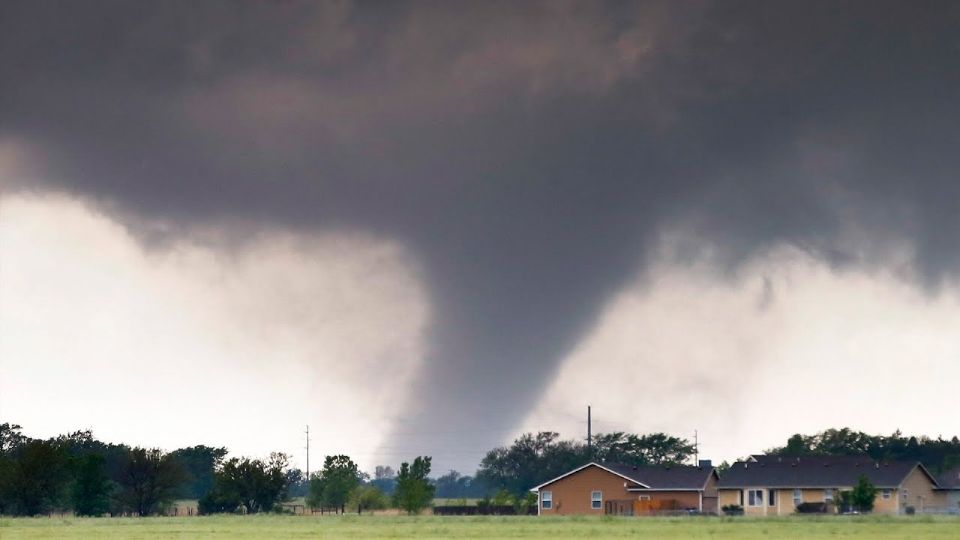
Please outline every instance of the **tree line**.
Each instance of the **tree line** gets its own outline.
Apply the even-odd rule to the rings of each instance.
[[[79,515],[153,515],[165,512],[176,499],[197,500],[200,513],[238,512],[251,513],[278,511],[282,502],[304,496],[306,506],[340,512],[361,512],[394,506],[412,514],[430,505],[434,497],[480,500],[480,504],[497,506],[512,505],[519,510],[530,503],[528,489],[591,461],[635,465],[673,465],[687,463],[696,451],[689,440],[658,433],[644,435],[620,432],[596,435],[588,446],[585,441],[560,438],[556,432],[525,433],[507,445],[486,452],[474,477],[453,471],[431,479],[432,458],[422,455],[396,469],[379,464],[371,474],[364,473],[348,455],[326,456],[322,468],[308,477],[300,470],[290,466],[287,454],[273,453],[265,459],[228,456],[226,447],[195,446],[168,451],[98,441],[90,431],[80,431],[48,439],[34,439],[23,435],[19,425],[0,423],[0,514],[39,515],[71,510]],[[768,449],[767,454],[790,456],[819,455],[865,455],[875,459],[921,461],[935,474],[960,465],[960,440],[905,436],[898,431],[889,436],[875,436],[845,428],[829,429],[814,435],[793,434],[784,446]]]
[[[177,497],[189,497],[202,490],[212,481],[212,474],[204,475],[205,463],[211,466],[226,454],[226,450],[199,446],[166,453],[158,450],[104,443],[95,439],[90,431],[80,431],[44,440],[30,438],[22,434],[20,426],[4,422],[0,427],[0,514],[36,515],[69,509],[80,515],[129,514],[150,515]]]
[[[906,436],[898,430],[888,436],[869,434],[847,428],[829,429],[812,435],[795,434],[790,437],[784,446],[769,449],[766,454],[788,456],[867,456],[876,460],[903,461],[919,461],[935,475],[960,466],[960,439],[955,436],[948,440],[941,437],[935,439],[924,436]]]
[[[70,511],[81,516],[130,515],[145,516],[163,514],[176,499],[197,499],[199,513],[241,512],[252,513],[279,511],[281,503],[293,497],[306,495],[307,505],[344,511],[348,506],[359,511],[395,506],[413,514],[430,505],[436,488],[430,479],[431,457],[421,455],[409,463],[402,463],[398,472],[389,467],[377,466],[376,479],[371,479],[347,456],[328,456],[321,471],[306,478],[302,471],[289,466],[289,456],[274,452],[266,459],[243,457],[226,458],[227,448],[196,446],[170,452],[99,441],[88,431],[80,431],[48,439],[36,439],[24,436],[19,425],[4,422],[0,427],[0,515],[31,516]]]

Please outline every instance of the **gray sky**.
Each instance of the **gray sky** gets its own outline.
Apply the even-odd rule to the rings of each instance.
[[[586,403],[598,404],[599,429],[708,431],[718,456],[734,457],[782,442],[789,433],[846,422],[858,428],[953,433],[960,427],[929,402],[859,411],[860,398],[832,375],[839,365],[876,382],[875,395],[898,395],[903,379],[876,377],[910,365],[926,375],[955,371],[960,225],[956,172],[960,154],[960,8],[953,2],[680,2],[162,3],[13,1],[0,5],[0,396],[0,416],[50,433],[87,425],[103,436],[168,447],[195,442],[222,443],[241,453],[298,452],[300,424],[314,424],[317,452],[353,451],[366,466],[434,453],[438,468],[472,469],[482,452],[525,428],[551,428],[579,437]],[[787,409],[806,392],[830,396],[831,407],[778,424],[756,412],[778,401]],[[72,404],[69,414],[50,406],[57,398]]]

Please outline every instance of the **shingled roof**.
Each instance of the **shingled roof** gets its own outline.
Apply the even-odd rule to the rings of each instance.
[[[684,465],[676,466],[635,466],[591,462],[531,489],[531,491],[536,491],[546,486],[591,466],[598,467],[623,478],[627,481],[628,491],[698,491],[703,489],[711,474],[716,474],[714,467],[697,467]]]
[[[940,489],[951,490],[960,490],[960,468],[956,468],[951,470],[946,471],[937,477],[937,482]]]
[[[636,467],[624,465],[608,465],[606,467],[647,487],[638,486],[629,488],[630,491],[657,490],[699,490],[703,489],[710,475],[715,473],[712,467],[698,467],[685,465],[675,466],[644,466]]]
[[[787,488],[831,488],[856,485],[861,475],[865,475],[873,485],[879,488],[897,488],[917,466],[936,484],[936,480],[919,462],[883,461],[874,460],[867,456],[817,456],[807,457],[753,456],[749,461],[736,463],[722,476],[719,484],[720,488],[766,487]]]

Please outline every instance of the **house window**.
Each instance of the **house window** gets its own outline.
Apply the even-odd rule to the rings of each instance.
[[[832,489],[825,489],[824,492],[824,502],[827,503],[832,503],[834,499],[834,490]]]
[[[763,506],[763,496],[764,490],[756,489],[748,490],[748,506]]]
[[[776,505],[776,491],[772,489],[768,489],[768,505],[772,507]]]
[[[541,508],[547,510],[552,509],[552,492],[548,491],[543,491],[541,494]]]
[[[639,495],[638,500],[643,501],[650,501],[651,499],[650,495]]]
[[[803,501],[802,490],[800,489],[794,489],[793,492],[793,501],[795,506],[799,506]]]
[[[591,508],[597,510],[602,509],[602,491],[591,491]]]
[[[883,499],[890,499],[892,495],[892,493],[890,489],[883,489],[881,493]]]

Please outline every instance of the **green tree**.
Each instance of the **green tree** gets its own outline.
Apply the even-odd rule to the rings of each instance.
[[[30,516],[43,514],[68,506],[68,488],[71,477],[68,453],[54,441],[31,440],[18,446],[12,453],[12,466],[9,471],[10,479],[10,505],[13,513]]]
[[[870,512],[873,510],[875,498],[878,490],[869,480],[865,475],[860,475],[857,484],[851,491],[850,501],[860,512]]]
[[[160,512],[173,501],[186,478],[186,474],[178,461],[158,449],[146,449],[137,447],[128,451],[119,482],[120,486],[119,500],[121,509],[142,516],[148,516]]]
[[[796,434],[790,437],[785,446],[768,450],[767,454],[789,456],[823,455],[828,456],[862,456],[877,460],[919,461],[936,474],[941,473],[960,461],[960,440],[955,436],[950,439],[939,438],[934,439],[924,436],[906,436],[898,430],[888,436],[872,435],[847,428],[836,429],[832,428],[813,435]]]
[[[22,445],[30,440],[21,433],[22,427],[19,425],[8,423],[2,423],[0,426],[0,454],[6,454],[13,451]]]
[[[292,498],[297,497],[306,497],[309,493],[309,483],[305,476],[304,472],[298,468],[291,468],[286,471],[287,485],[287,495]]]
[[[389,504],[389,498],[379,489],[373,485],[359,485],[351,492],[348,503],[349,507],[353,508],[357,508],[358,513],[371,510],[378,510],[387,508]]]
[[[512,495],[508,490],[502,489],[495,493],[490,503],[495,507],[497,507],[497,511],[499,512],[500,507],[507,506],[511,501]]]
[[[8,514],[13,512],[15,494],[14,487],[14,482],[16,475],[16,464],[13,457],[14,451],[22,445],[27,438],[20,433],[22,428],[18,425],[9,423],[1,423],[0,428],[0,515]]]
[[[578,442],[559,439],[559,434],[555,432],[524,433],[508,447],[499,447],[489,451],[482,460],[476,477],[492,490],[504,489],[512,493],[521,494],[531,487],[562,474],[586,462],[587,456],[585,445]]]
[[[215,474],[213,488],[200,500],[201,513],[232,512],[241,506],[250,514],[270,511],[286,497],[288,478],[286,472],[289,457],[281,453],[272,453],[268,461],[246,458],[233,458],[225,462]]]
[[[535,493],[528,492],[522,495],[516,494],[511,495],[513,508],[516,515],[526,515],[529,508],[531,507],[535,507],[538,499]]]
[[[14,494],[13,487],[13,480],[15,476],[15,464],[11,457],[0,451],[0,515],[12,513],[13,501]]]
[[[77,458],[74,467],[74,481],[71,495],[73,507],[76,514],[82,516],[99,516],[108,512],[110,508],[110,499],[113,488],[113,484],[107,476],[105,466],[105,458],[98,454],[89,454],[89,455]]]
[[[809,454],[808,441],[800,434],[794,434],[788,439],[787,444],[780,452],[781,455],[788,456],[801,456]]]
[[[306,505],[312,508],[322,508],[324,505],[323,495],[324,489],[324,481],[320,473],[313,473],[309,481],[308,493],[305,499]]]
[[[434,487],[430,482],[428,478],[430,471],[432,458],[428,456],[419,456],[413,461],[412,465],[406,462],[402,463],[396,481],[396,488],[395,497],[397,506],[409,514],[415,514],[428,507],[432,501],[434,493]]]
[[[186,474],[185,480],[178,496],[187,499],[199,499],[211,490],[213,486],[215,473],[227,454],[227,449],[223,447],[211,447],[202,445],[183,448],[171,452],[171,456],[180,464]]]
[[[463,475],[454,470],[450,470],[448,473],[437,478],[434,483],[436,487],[435,496],[439,498],[453,499],[462,498],[478,498],[487,494],[489,490],[483,481],[472,477],[468,475]]]
[[[320,506],[339,509],[343,511],[350,494],[359,484],[359,471],[357,466],[347,455],[338,455],[334,456],[326,456],[322,470],[318,474],[317,482],[311,482],[311,502],[320,502]]]
[[[681,464],[688,460],[694,453],[694,447],[689,441],[661,433],[656,433],[644,435],[629,434],[622,432],[615,432],[608,434],[598,434],[594,441],[594,456],[597,461],[637,466],[650,465],[672,465]]]

